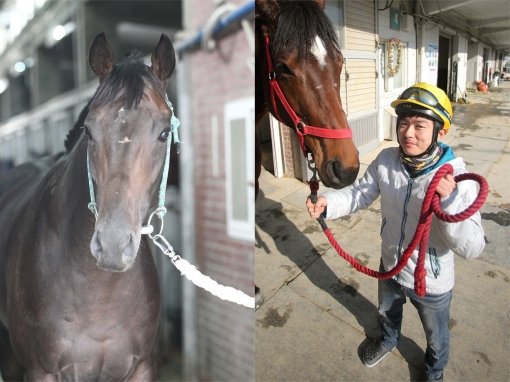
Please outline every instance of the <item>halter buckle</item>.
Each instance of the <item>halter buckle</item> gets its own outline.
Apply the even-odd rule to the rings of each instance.
[[[156,209],[151,213],[145,226],[142,226],[142,234],[146,234],[147,235],[152,239],[156,236],[160,236],[162,234],[164,225],[164,219],[163,221],[164,216],[167,211],[165,207],[159,207]],[[158,216],[160,224],[159,230],[158,232],[154,234],[155,230],[154,226],[151,224],[154,216]]]

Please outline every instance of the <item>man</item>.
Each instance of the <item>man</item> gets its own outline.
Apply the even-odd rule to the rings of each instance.
[[[323,214],[329,219],[338,218],[368,207],[379,195],[381,199],[382,224],[381,229],[381,271],[387,271],[395,266],[412,238],[417,225],[424,196],[429,184],[435,173],[443,164],[450,163],[454,169],[454,175],[467,172],[462,158],[456,157],[449,146],[438,141],[449,131],[453,113],[451,104],[445,93],[435,86],[421,82],[405,90],[399,98],[391,104],[398,116],[396,129],[399,147],[384,149],[370,165],[363,177],[345,189],[327,192],[320,196],[315,204],[307,199],[307,207],[311,216],[316,218]],[[473,258],[480,255],[485,245],[484,235],[479,211],[470,218],[459,223],[449,223],[433,218],[425,263],[426,275],[426,295],[420,298],[414,291],[414,272],[418,257],[418,248],[414,251],[407,264],[398,275],[386,280],[379,280],[378,287],[379,311],[381,318],[382,334],[380,340],[369,345],[362,357],[365,365],[370,368],[376,365],[397,346],[400,334],[404,304],[408,298],[418,311],[427,339],[427,347],[425,355],[425,371],[427,380],[442,380],[449,353],[449,312],[454,282],[454,253],[466,258]],[[452,214],[462,211],[470,205],[477,195],[477,185],[473,182],[456,183],[453,176],[448,174],[438,182],[436,191],[441,198],[441,204],[445,212]]]

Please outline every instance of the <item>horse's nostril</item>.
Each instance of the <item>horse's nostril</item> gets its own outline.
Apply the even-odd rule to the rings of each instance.
[[[97,259],[100,254],[103,250],[103,247],[100,238],[100,234],[97,230],[94,234],[90,244],[90,247],[92,255]]]
[[[137,246],[135,236],[132,232],[131,234],[129,234],[127,242],[122,251],[122,260],[125,265],[129,268],[134,262],[136,257],[137,251]]]
[[[328,176],[330,184],[324,184],[330,187],[337,188],[342,188],[353,183],[356,179],[357,171],[352,171],[343,167],[340,161],[335,160],[328,162],[326,168],[327,176]]]
[[[333,182],[336,183],[340,184],[342,180],[343,176],[343,169],[340,163],[341,162],[334,160],[336,161],[330,161],[328,164],[328,172]]]
[[[338,176],[340,179],[342,171],[342,167],[339,161],[333,161],[332,164],[334,174]]]
[[[133,248],[135,244],[135,236],[133,233],[129,233],[125,242],[123,243],[126,243],[122,246],[121,246],[123,250],[128,250]]]

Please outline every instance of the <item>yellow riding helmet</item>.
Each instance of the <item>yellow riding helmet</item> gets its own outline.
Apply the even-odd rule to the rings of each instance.
[[[398,115],[403,114],[407,114],[415,112],[426,115],[433,118],[443,124],[444,128],[447,132],[450,127],[453,115],[453,111],[451,103],[445,92],[441,89],[433,85],[424,82],[420,82],[408,88],[400,95],[398,99],[392,102],[391,105],[395,110]],[[413,109],[414,104],[421,107],[417,110]]]

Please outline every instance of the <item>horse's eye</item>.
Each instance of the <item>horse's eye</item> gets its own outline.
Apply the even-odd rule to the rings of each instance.
[[[90,139],[92,139],[92,136],[89,129],[85,124],[83,127],[85,135]]]
[[[158,140],[162,142],[166,142],[168,139],[170,135],[170,129],[168,128],[163,130],[158,138]]]
[[[285,64],[281,62],[278,62],[275,67],[276,71],[283,75],[286,75],[295,77],[295,76],[291,69]]]

